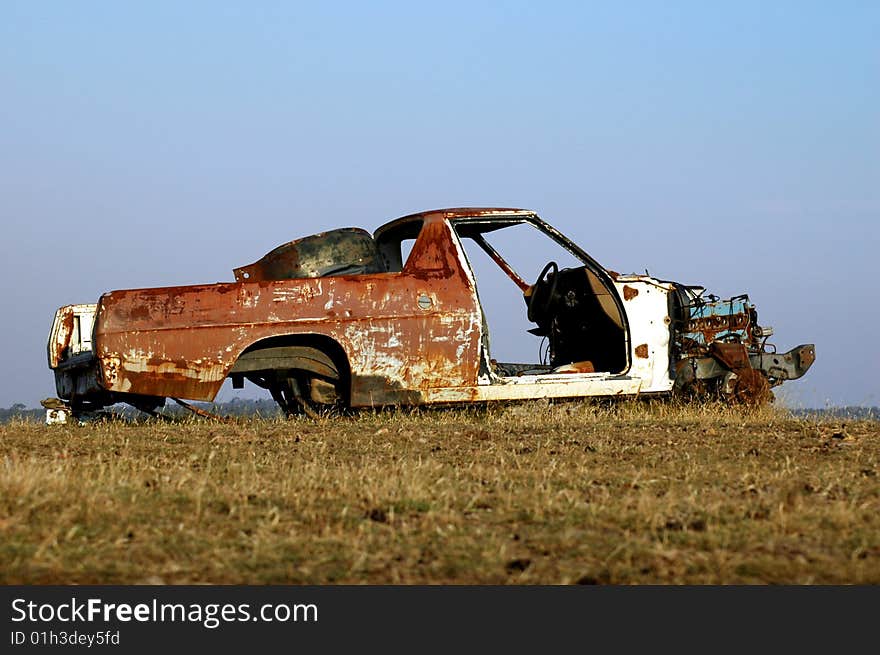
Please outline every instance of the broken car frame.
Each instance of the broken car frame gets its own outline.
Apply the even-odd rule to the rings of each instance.
[[[584,251],[529,210],[499,208],[467,208],[428,211],[394,220],[371,234],[355,227],[335,230],[284,244],[253,264],[235,269],[235,282],[108,292],[95,304],[68,305],[57,310],[48,343],[49,367],[54,371],[58,396],[74,415],[123,401],[151,413],[169,398],[212,402],[227,377],[240,389],[247,380],[267,390],[284,411],[295,414],[330,406],[363,407],[652,394],[717,394],[736,402],[761,403],[771,398],[770,388],[803,375],[815,359],[814,345],[802,345],[782,354],[766,341],[773,331],[758,324],[756,311],[746,295],[721,301],[701,289],[644,275],[620,275],[602,267]],[[548,361],[503,363],[491,358],[489,334],[464,242],[483,250],[522,292],[533,334],[548,339]],[[525,279],[486,238],[491,232],[527,223],[574,257],[578,265],[567,269],[549,261],[535,282]],[[402,257],[402,242],[414,242],[407,258]]]

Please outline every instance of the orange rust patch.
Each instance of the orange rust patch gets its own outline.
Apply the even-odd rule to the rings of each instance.
[[[595,367],[591,361],[580,361],[558,367],[552,372],[557,373],[591,373],[595,372]]]
[[[648,358],[648,344],[641,344],[635,348],[635,355],[640,358]]]
[[[624,300],[628,301],[638,296],[639,292],[638,290],[628,285],[624,285],[623,290]]]
[[[74,330],[74,310],[70,305],[58,311],[63,312],[59,322],[60,324],[58,332],[54,341],[50,343],[50,366],[57,366],[64,356],[65,351],[70,344],[70,340]]]

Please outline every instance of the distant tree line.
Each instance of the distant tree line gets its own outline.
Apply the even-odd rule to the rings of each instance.
[[[228,402],[218,403],[193,403],[194,405],[221,416],[252,417],[261,417],[272,418],[280,416],[280,411],[275,402],[269,399],[242,399],[236,398]],[[837,407],[818,409],[797,409],[791,410],[792,415],[803,418],[814,416],[818,418],[838,418],[842,420],[880,420],[880,407],[859,407]],[[39,408],[29,408],[21,403],[17,403],[8,408],[0,408],[0,424],[14,420],[37,421],[45,420],[46,410]],[[125,418],[144,418],[145,414],[127,405],[116,405],[108,409],[112,414]],[[190,414],[187,410],[168,401],[160,411],[167,416],[184,416]]]
[[[17,403],[8,408],[0,408],[0,423],[5,423],[11,420],[43,420],[45,417],[45,409],[30,409],[21,403]]]
[[[192,403],[196,406],[216,414],[224,416],[249,417],[275,417],[280,415],[280,411],[276,403],[269,399],[240,399],[236,398],[231,401],[220,403]],[[0,424],[15,420],[36,421],[44,422],[46,415],[46,410],[41,408],[29,408],[21,403],[16,403],[8,408],[0,408]],[[120,404],[107,408],[108,412],[122,418],[144,418],[145,414],[134,408],[124,404]],[[178,406],[172,402],[166,402],[165,406],[159,409],[160,413],[170,416],[184,416],[189,414],[188,410]]]
[[[835,418],[857,420],[880,420],[880,407],[845,406],[847,407],[831,407],[820,409],[796,409],[790,411],[794,416],[801,417],[815,416],[823,418]]]

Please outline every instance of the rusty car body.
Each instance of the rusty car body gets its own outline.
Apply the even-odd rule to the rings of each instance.
[[[255,263],[234,270],[235,282],[105,292],[96,304],[68,305],[57,310],[48,341],[48,358],[59,398],[73,414],[125,402],[151,413],[168,398],[213,401],[227,377],[240,389],[246,380],[267,390],[285,411],[293,413],[331,406],[364,407],[653,394],[716,394],[736,402],[764,402],[775,385],[802,376],[815,359],[814,345],[806,344],[780,354],[767,342],[772,330],[758,324],[756,310],[746,295],[724,300],[705,295],[704,289],[642,275],[621,275],[607,269],[532,211],[506,208],[460,208],[428,211],[393,220],[372,233],[350,227],[307,237],[280,246]],[[464,242],[485,252],[522,294],[533,334],[549,341],[545,361],[498,362],[492,355],[488,328]],[[577,264],[563,269],[551,260],[533,283],[490,243],[490,234],[518,225],[528,226],[573,257]],[[408,257],[401,246],[412,243]]]

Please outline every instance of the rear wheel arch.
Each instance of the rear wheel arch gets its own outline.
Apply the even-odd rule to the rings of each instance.
[[[347,353],[337,341],[325,335],[309,333],[284,335],[265,338],[252,343],[241,353],[228,373],[230,377],[240,375],[249,378],[258,371],[273,370],[295,370],[333,383],[339,391],[345,404],[350,402],[351,370]]]

